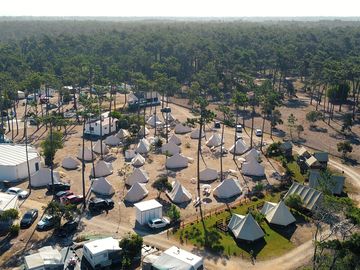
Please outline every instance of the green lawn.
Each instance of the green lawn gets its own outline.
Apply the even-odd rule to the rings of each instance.
[[[294,244],[292,243],[285,237],[274,230],[264,221],[260,224],[265,233],[264,241],[260,240],[252,244],[243,242],[237,242],[230,232],[225,233],[214,226],[217,220],[224,220],[231,215],[227,210],[222,213],[206,218],[204,222],[208,232],[209,243],[211,243],[211,250],[218,253],[231,256],[241,256],[245,258],[250,258],[250,252],[253,251],[254,256],[259,259],[265,259],[281,255],[287,252],[294,247]],[[180,229],[175,233],[175,237],[180,240],[180,242],[188,241],[195,245],[200,247],[204,246],[204,232],[202,223],[200,221],[193,224],[186,225],[184,229]],[[268,201],[278,202],[280,195],[276,194],[273,196],[269,195],[265,197],[265,199],[255,202],[251,202],[245,205],[241,205],[230,210],[234,213],[246,214],[248,207],[255,207],[267,200]]]
[[[305,182],[305,178],[304,175],[301,174],[299,165],[297,164],[295,160],[293,160],[287,164],[289,169],[293,174],[294,179],[298,182],[300,183],[304,183]]]

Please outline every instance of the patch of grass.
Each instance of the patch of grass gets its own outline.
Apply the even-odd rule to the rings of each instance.
[[[211,216],[204,219],[205,226],[208,232],[209,245],[208,249],[214,252],[230,256],[240,256],[244,258],[250,258],[252,253],[257,259],[265,259],[281,255],[287,252],[294,247],[294,244],[286,238],[274,230],[264,221],[260,224],[265,234],[264,240],[260,240],[253,243],[248,243],[235,240],[231,232],[222,232],[215,227],[215,223],[222,219],[225,225],[225,220],[231,216],[230,211],[224,211],[222,212]],[[175,237],[181,241],[179,242],[189,242],[199,247],[204,247],[204,230],[202,222],[198,221],[193,224],[190,224],[179,230],[175,233]],[[279,192],[272,195],[268,195],[263,199],[256,202],[250,202],[245,205],[240,205],[232,209],[231,212],[244,215],[247,213],[249,208],[256,208],[261,205],[266,201],[278,202],[280,198]]]
[[[301,174],[299,165],[295,162],[297,161],[292,161],[288,163],[287,164],[287,165],[289,169],[293,174],[293,178],[298,182],[300,183],[304,183],[305,182],[305,178],[304,175]]]

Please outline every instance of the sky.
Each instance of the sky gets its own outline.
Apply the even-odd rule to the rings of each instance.
[[[360,0],[245,0],[140,0],[62,0],[0,0],[0,16],[94,16],[139,17],[250,17],[280,17],[327,16],[344,17],[348,16],[355,17],[360,16]]]

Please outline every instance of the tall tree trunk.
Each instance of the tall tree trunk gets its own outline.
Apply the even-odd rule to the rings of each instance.
[[[16,122],[15,121],[16,125],[16,133],[15,137],[17,137],[19,133],[19,127],[17,115],[17,111],[16,109],[15,102],[13,107],[15,120]]]
[[[262,128],[262,133],[260,145],[260,149],[263,154],[263,140],[264,134],[265,120],[265,114],[263,115]]]
[[[237,131],[236,129],[238,128],[236,128],[238,124],[238,114],[239,116],[238,111],[239,109],[237,105],[236,108],[235,121],[235,125],[234,140],[233,160],[235,161],[236,152],[237,144],[236,145],[237,139]]]
[[[221,140],[220,151],[220,181],[222,182],[224,180],[223,171],[223,144],[224,138],[225,118],[225,114],[224,116],[222,126]]]
[[[199,113],[201,113],[200,120],[199,134],[197,152],[197,190],[199,201],[201,197],[200,186],[200,159],[201,147],[202,133],[203,123],[202,112]]]
[[[109,109],[111,115],[112,109],[112,91],[110,91],[110,102]],[[109,133],[110,135],[112,131],[111,127],[112,123],[112,120],[111,122],[112,117],[108,117],[109,119]]]
[[[54,168],[53,164],[54,162],[52,158],[50,165],[51,175],[52,191],[53,196],[55,195],[54,182],[54,174],[53,172]],[[52,149],[51,153],[53,150],[53,130],[52,119],[50,122],[50,135],[51,151]]]
[[[143,132],[144,130],[143,138],[146,138],[146,131],[145,133],[146,123],[145,119],[146,115],[146,107],[144,107],[143,114],[144,121],[143,122]]]
[[[27,168],[29,183],[29,194],[31,194],[32,188],[31,176],[29,160],[28,151],[28,138],[27,129],[27,125],[25,125],[24,130],[25,142],[25,146],[26,158]],[[27,121],[27,117],[25,114],[25,124]],[[27,104],[27,101],[26,102]]]
[[[99,107],[100,123],[100,153],[101,151],[100,155],[100,159],[103,160],[103,141],[102,124],[103,121],[102,116],[102,111],[101,106],[100,97],[98,97],[99,99]]]
[[[251,118],[252,116],[251,128],[250,143],[250,148],[254,147],[253,146],[253,136],[254,122],[254,118],[255,110],[253,105],[252,109]]]
[[[86,121],[86,117],[84,117],[83,122],[83,128],[82,145],[82,190],[84,201],[83,200],[84,207],[84,211],[86,207],[86,202],[85,181],[85,159],[84,161],[85,155],[85,131]]]
[[[23,134],[23,139],[25,136],[25,131],[27,124],[27,111],[28,107],[27,109],[28,105],[27,98],[25,100],[24,118],[24,124],[23,131],[24,129]]]

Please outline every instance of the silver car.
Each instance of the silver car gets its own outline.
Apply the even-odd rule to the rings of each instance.
[[[16,195],[19,197],[17,198],[23,199],[27,198],[29,194],[28,192],[20,188],[14,187],[9,188],[6,192],[7,194]]]
[[[170,224],[170,223],[169,219],[168,219],[164,217],[162,218],[158,218],[150,219],[148,222],[148,226],[153,229],[161,228],[165,227]]]

